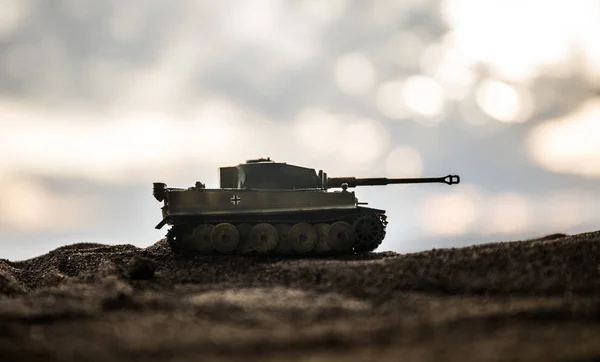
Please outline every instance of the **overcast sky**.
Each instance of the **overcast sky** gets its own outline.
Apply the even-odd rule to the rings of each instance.
[[[464,180],[459,186],[433,185],[394,186],[356,189],[359,200],[389,211],[388,235],[380,250],[410,251],[539,236],[556,232],[575,232],[600,229],[600,59],[600,2],[556,0],[417,0],[368,2],[335,0],[275,1],[214,1],[102,0],[0,0],[0,257],[14,259],[29,258],[61,245],[80,241],[150,245],[165,234],[152,228],[160,219],[160,205],[151,197],[151,182],[162,181],[171,186],[187,187],[200,180],[216,188],[219,167],[261,157],[322,169],[332,176],[442,176],[453,172]]]

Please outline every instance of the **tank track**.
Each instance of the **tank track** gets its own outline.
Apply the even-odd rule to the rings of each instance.
[[[176,224],[171,227],[166,235],[169,246],[174,253],[179,255],[194,254],[216,255],[221,254],[306,256],[315,255],[343,255],[373,251],[380,245],[386,235],[387,218],[385,214],[364,213],[359,215],[337,219],[315,221],[303,220],[258,220],[248,223],[225,219],[219,220],[212,220],[208,223],[194,222]]]

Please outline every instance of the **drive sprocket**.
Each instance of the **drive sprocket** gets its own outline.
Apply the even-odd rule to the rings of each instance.
[[[354,247],[354,252],[366,252],[375,250],[380,245],[384,238],[386,233],[384,221],[377,215],[371,214],[367,214],[358,217],[354,222],[353,226],[356,236]]]

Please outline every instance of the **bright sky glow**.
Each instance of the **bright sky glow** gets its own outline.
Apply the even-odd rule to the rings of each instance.
[[[326,155],[332,153],[339,146],[336,142],[340,140],[342,124],[341,120],[337,116],[318,109],[309,109],[303,111],[297,118],[294,125],[295,135],[303,147],[322,155]]]
[[[529,135],[529,148],[532,159],[552,171],[600,178],[600,101],[595,100],[588,102],[575,112],[563,118],[547,121],[535,127]]]
[[[402,97],[407,106],[416,114],[426,117],[434,117],[440,115],[443,110],[445,101],[445,97],[443,89],[439,84],[432,79],[426,76],[416,75],[408,78],[404,83],[401,91]]]
[[[470,62],[483,62],[492,66],[497,75],[507,80],[520,81],[529,79],[548,66],[555,65],[565,60],[571,43],[581,44],[594,52],[598,45],[592,47],[590,39],[592,33],[597,40],[598,20],[600,16],[600,3],[595,0],[563,1],[531,0],[507,0],[503,1],[489,0],[472,1],[468,0],[444,0],[442,11],[447,22],[453,29],[452,35],[449,39],[451,46]]]
[[[451,49],[446,43],[435,43],[428,46],[420,55],[420,66],[424,73],[430,76],[444,88],[445,95],[448,99],[459,100],[463,99],[470,91],[476,79],[474,69],[462,58],[460,53]]]
[[[283,63],[294,66],[302,64],[315,55],[319,41],[319,36],[326,26],[342,14],[346,3],[337,0],[324,2],[312,0],[291,5],[292,9],[282,6],[282,2],[275,0],[259,0],[255,1],[235,1],[236,12],[231,12],[229,7],[218,7],[224,13],[221,19],[221,31],[225,36],[225,38],[241,44],[259,44],[264,51],[268,52],[275,63]]]
[[[435,235],[444,235],[448,236],[464,234],[472,230],[478,220],[481,209],[480,192],[473,188],[466,185],[461,185],[461,190],[458,189],[437,194],[428,197],[422,204],[420,215],[421,224],[425,232]]]
[[[90,225],[93,221],[95,216],[93,211],[98,210],[99,202],[94,198],[89,196],[83,197],[79,195],[58,195],[48,190],[39,182],[32,178],[6,177],[0,180],[0,225],[7,225],[21,232],[42,231],[63,231],[76,230]],[[94,208],[88,206],[95,204]]]
[[[408,69],[416,69],[419,65],[421,54],[426,45],[426,40],[422,38],[417,34],[410,32],[400,32],[393,35],[384,43],[382,51],[384,57],[396,65]]]
[[[485,225],[482,229],[486,232],[492,233],[515,234],[522,233],[530,230],[532,226],[532,207],[530,201],[523,196],[515,193],[506,193],[492,197],[486,201],[487,214],[487,219]]]
[[[386,159],[386,172],[389,177],[421,177],[422,175],[423,164],[421,155],[416,149],[406,146],[401,146],[393,149],[388,155]]]
[[[162,170],[201,164],[215,168],[223,162],[238,162],[254,155],[263,156],[303,152],[319,158],[328,153],[345,164],[359,164],[366,166],[382,155],[389,146],[390,139],[386,128],[378,121],[356,118],[341,114],[332,114],[319,110],[307,110],[299,115],[292,133],[288,127],[276,127],[258,115],[222,99],[208,99],[199,105],[197,110],[177,119],[172,115],[159,113],[113,114],[110,121],[105,120],[106,115],[85,116],[75,113],[53,112],[24,105],[17,102],[3,102],[0,113],[4,131],[0,136],[0,153],[7,156],[0,163],[0,174],[26,172],[39,175],[82,178],[107,182],[146,182],[158,176]]]
[[[376,92],[376,105],[379,111],[386,117],[396,120],[400,120],[406,118],[410,115],[408,108],[401,96],[403,87],[402,81],[390,81],[379,86]]]
[[[440,116],[444,110],[445,102],[445,98],[444,89],[435,81],[429,77],[421,75],[413,75],[404,80],[396,80],[383,83],[377,88],[375,102],[379,111],[385,116],[395,120],[411,119],[427,125],[434,125],[443,120]]]
[[[4,102],[0,112],[4,131],[0,136],[0,153],[7,155],[0,164],[0,173],[25,172],[49,176],[78,177],[107,182],[139,182],[146,181],[162,169],[190,163],[210,162],[215,164],[220,161],[231,160],[242,153],[259,153],[267,148],[256,138],[255,129],[264,130],[263,135],[267,140],[272,134],[269,124],[256,115],[245,111],[229,102],[221,100],[207,100],[198,109],[196,113],[182,120],[161,113],[146,113],[111,115],[111,120],[106,120],[107,115],[90,116],[73,113],[56,113],[12,102]],[[213,152],[218,148],[220,158],[215,160]]]
[[[302,112],[296,119],[293,126],[295,138],[291,140],[296,140],[303,151],[304,155],[316,159],[332,158],[336,160],[337,166],[343,170],[343,165],[347,166],[346,172],[357,171],[367,166],[378,158],[389,146],[390,138],[386,128],[378,121],[367,119],[360,119],[344,114],[333,114],[317,109],[309,109]]]
[[[27,14],[30,10],[30,2],[27,0],[20,1],[4,0],[0,0],[0,39],[8,35],[13,32],[15,28],[19,23]]]

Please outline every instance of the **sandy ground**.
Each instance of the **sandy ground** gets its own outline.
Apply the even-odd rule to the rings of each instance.
[[[572,361],[600,360],[600,231],[572,236],[556,235],[534,240],[491,244],[402,255],[389,252],[334,258],[303,259],[247,256],[213,256],[173,257],[163,240],[144,250],[128,245],[78,244],[62,247],[42,256],[17,263],[0,259],[0,361],[34,360],[45,361],[198,361],[202,360],[319,361],[503,361],[507,360]]]

